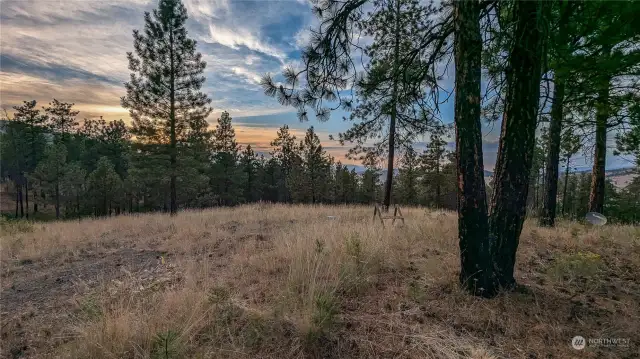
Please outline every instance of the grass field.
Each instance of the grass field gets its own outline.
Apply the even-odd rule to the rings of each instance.
[[[638,358],[640,348],[640,227],[618,226],[591,228],[575,223],[561,223],[557,229],[541,229],[528,222],[521,237],[516,276],[522,288],[490,300],[469,297],[457,287],[459,260],[455,214],[405,208],[406,225],[386,226],[371,221],[372,207],[326,207],[267,205],[248,206],[180,213],[176,218],[158,214],[48,223],[2,222],[1,357],[58,358],[524,358]],[[629,338],[628,346],[588,346],[582,351],[571,348],[571,339],[578,334],[586,338]]]

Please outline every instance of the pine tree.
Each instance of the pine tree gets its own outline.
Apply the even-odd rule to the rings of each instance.
[[[201,54],[196,52],[196,41],[188,38],[185,24],[188,17],[186,9],[180,0],[160,0],[157,9],[151,14],[145,12],[145,29],[143,33],[137,30],[133,31],[135,53],[128,53],[129,67],[132,72],[130,81],[125,84],[127,95],[121,99],[122,106],[128,109],[133,120],[133,134],[145,140],[160,144],[168,144],[170,189],[170,211],[173,216],[177,211],[177,194],[178,142],[191,121],[199,121],[206,118],[212,110],[208,106],[211,101],[204,93],[200,91],[205,80],[202,74],[206,66]]]
[[[570,128],[566,128],[561,137],[560,156],[565,160],[565,169],[562,199],[562,212],[563,216],[567,213],[566,209],[569,204],[568,195],[568,184],[570,173],[571,158],[581,149],[580,137],[574,134]]]
[[[232,120],[228,112],[223,112],[213,133],[213,152],[214,150],[211,180],[214,188],[214,192],[218,197],[218,205],[234,205],[242,202],[244,175],[242,169],[238,164],[239,156],[239,147],[235,138],[235,132],[231,122]]]
[[[86,183],[86,172],[82,165],[78,162],[74,162],[66,165],[64,171],[64,175],[61,181],[61,191],[65,200],[65,216],[70,217],[74,215],[78,217],[83,214],[82,206],[83,202],[87,198],[85,190]]]
[[[430,140],[424,153],[419,158],[419,167],[421,187],[424,193],[422,197],[425,198],[427,204],[438,208],[442,207],[442,192],[445,185],[445,177],[442,168],[445,161],[449,154],[446,148],[447,143],[442,137],[447,133],[447,129],[443,127],[442,129],[433,131],[430,136]]]
[[[306,190],[305,202],[316,203],[321,201],[325,197],[328,171],[329,167],[329,158],[323,148],[317,135],[312,125],[307,131],[304,139],[300,142],[301,157],[304,167],[303,171],[304,175],[303,183]]]
[[[63,143],[58,143],[46,146],[44,157],[41,162],[37,166],[33,176],[35,181],[49,197],[53,197],[55,201],[55,206],[56,218],[60,219],[61,201],[61,187],[67,168],[67,150]]]
[[[261,181],[260,174],[263,170],[262,165],[252,148],[251,145],[247,145],[242,152],[240,158],[240,166],[244,174],[243,198],[247,202],[254,202],[260,200],[262,197],[263,192],[262,187],[265,184]]]
[[[362,175],[360,186],[359,197],[358,201],[361,203],[368,204],[376,203],[379,199],[379,194],[381,187],[380,178],[381,172],[376,165],[376,158],[373,156],[369,156],[362,162],[366,169]]]
[[[96,170],[89,175],[88,182],[88,190],[94,201],[93,207],[95,216],[102,216],[111,215],[113,207],[117,204],[117,200],[122,190],[122,181],[116,172],[113,165],[107,157],[101,157],[98,162]]]
[[[398,188],[396,199],[398,203],[413,205],[417,204],[417,187],[419,175],[419,160],[416,152],[411,146],[405,150],[400,162],[400,166],[398,170],[397,182]]]
[[[47,116],[48,125],[51,131],[55,134],[57,139],[68,145],[74,132],[78,129],[78,124],[76,117],[80,111],[72,111],[73,103],[69,103],[61,102],[55,99],[48,105],[50,106],[44,108]]]
[[[32,173],[41,159],[43,154],[46,143],[45,129],[43,127],[47,119],[46,115],[41,114],[39,109],[36,108],[36,100],[30,101],[23,101],[23,104],[19,106],[14,106],[14,120],[23,124],[22,129],[24,133],[25,146],[23,154],[25,158],[23,171],[26,173]],[[26,207],[26,218],[29,219],[29,184],[28,177],[23,174],[24,180]],[[34,200],[34,213],[38,212],[37,202]]]
[[[279,201],[288,202],[292,201],[292,195],[291,191],[294,187],[291,182],[297,177],[300,171],[301,161],[299,153],[299,147],[296,143],[296,136],[290,133],[288,125],[284,125],[277,131],[277,137],[269,144],[274,148],[270,155],[278,161],[280,167],[281,175],[278,182]]]

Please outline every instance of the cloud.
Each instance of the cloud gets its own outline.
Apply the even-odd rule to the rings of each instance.
[[[213,24],[209,24],[209,38],[204,38],[204,41],[211,43],[216,43],[237,50],[241,46],[277,58],[282,62],[286,57],[284,52],[269,44],[260,40],[257,36],[242,28],[232,29],[223,27]]]
[[[230,7],[229,0],[182,0],[190,16],[198,19],[217,18],[221,18],[229,13]]]
[[[246,68],[237,66],[235,66],[231,68],[231,69],[233,73],[244,77],[250,83],[255,84],[259,84],[260,82],[261,77],[259,74],[252,71]]]

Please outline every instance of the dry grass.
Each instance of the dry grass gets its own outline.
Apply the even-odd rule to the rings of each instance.
[[[521,239],[516,278],[525,288],[490,300],[469,297],[457,287],[458,254],[455,214],[405,208],[407,225],[383,228],[371,220],[372,208],[254,205],[235,208],[184,212],[173,218],[159,214],[40,224],[2,224],[2,357],[121,358],[473,358],[638,358],[640,339],[640,286],[636,277],[640,266],[640,228],[610,226],[590,229],[575,223],[561,223],[557,229],[541,229],[527,223]],[[629,347],[588,347],[580,352],[571,348],[570,339],[577,334],[587,338],[630,338]]]

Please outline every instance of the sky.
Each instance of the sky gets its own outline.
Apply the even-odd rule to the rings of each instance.
[[[0,79],[1,89],[0,104],[7,110],[25,100],[35,99],[42,107],[55,98],[61,101],[75,103],[80,119],[102,116],[107,120],[122,119],[129,121],[128,111],[120,107],[120,98],[125,94],[124,83],[130,78],[126,53],[133,50],[133,29],[144,29],[143,14],[157,6],[157,2],[148,0],[0,0]],[[316,23],[307,0],[183,0],[189,15],[187,27],[190,36],[198,42],[198,48],[207,64],[204,90],[212,99],[213,112],[208,120],[213,126],[223,110],[231,113],[239,144],[250,144],[259,151],[269,152],[269,144],[280,126],[287,124],[300,139],[306,128],[313,125],[327,151],[343,163],[354,163],[344,158],[347,148],[329,140],[329,135],[346,130],[350,124],[342,120],[344,112],[333,113],[329,121],[321,123],[312,118],[308,123],[299,123],[294,109],[281,106],[276,100],[265,95],[259,84],[260,77],[266,73],[277,74],[286,66],[299,63],[300,51],[309,39],[309,31]],[[484,126],[485,169],[492,170],[495,163],[500,124]],[[441,107],[443,122],[453,121],[452,98]],[[624,159],[609,155],[607,168],[627,167],[629,163]],[[576,166],[589,166],[589,159],[576,157]]]

